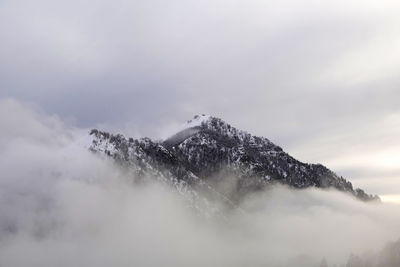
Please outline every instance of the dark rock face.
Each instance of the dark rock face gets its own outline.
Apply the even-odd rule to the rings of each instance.
[[[93,141],[90,149],[95,152],[100,152],[112,157],[121,164],[130,168],[137,177],[149,175],[154,175],[176,187],[181,191],[192,192],[199,186],[207,186],[211,191],[213,185],[230,182],[229,190],[219,189],[219,193],[223,194],[235,202],[247,193],[261,190],[271,184],[278,183],[301,189],[310,187],[327,188],[332,188],[349,193],[362,200],[374,200],[380,198],[366,194],[362,189],[354,189],[351,183],[320,164],[306,164],[295,159],[264,137],[257,137],[237,129],[218,118],[203,116],[195,116],[193,120],[188,121],[187,127],[173,136],[161,142],[155,142],[148,138],[144,138],[136,140],[131,138],[127,139],[120,134],[114,135],[96,130],[92,130]]]

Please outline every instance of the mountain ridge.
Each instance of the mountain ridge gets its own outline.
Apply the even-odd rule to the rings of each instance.
[[[333,188],[342,192],[346,192],[363,201],[378,200],[380,197],[367,194],[362,189],[354,189],[352,184],[323,165],[304,163],[295,159],[265,137],[254,136],[247,132],[238,129],[218,118],[204,115],[195,115],[180,131],[164,140],[154,141],[147,137],[138,139],[126,138],[120,134],[115,135],[94,129],[90,133],[93,139],[89,150],[98,153],[102,153],[113,158],[120,164],[129,168],[137,178],[152,175],[177,188],[180,193],[187,194],[192,201],[198,197],[197,191],[199,187],[214,191],[223,196],[233,203],[239,203],[241,198],[252,192],[259,192],[271,185],[277,183],[300,189],[312,187],[323,188]],[[228,188],[218,186],[227,182],[231,184]]]

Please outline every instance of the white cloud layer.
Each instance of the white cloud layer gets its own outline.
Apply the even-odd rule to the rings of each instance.
[[[400,220],[399,206],[386,204],[367,204],[338,192],[311,189],[294,191],[279,187],[248,199],[242,204],[245,214],[226,213],[227,220],[207,219],[197,216],[187,208],[183,199],[167,188],[151,184],[143,186],[133,185],[128,177],[109,161],[91,154],[78,144],[84,129],[70,128],[58,119],[36,111],[14,100],[0,100],[0,125],[3,125],[0,141],[0,266],[209,266],[275,266],[299,266],[303,261],[305,266],[314,266],[324,257],[331,263],[344,263],[351,252],[358,253],[373,249],[379,249],[389,240],[397,240],[400,236],[399,224]],[[10,113],[15,117],[15,122],[9,119]]]

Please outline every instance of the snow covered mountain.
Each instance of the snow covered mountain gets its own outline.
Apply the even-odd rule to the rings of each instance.
[[[266,138],[254,136],[244,131],[239,130],[220,119],[211,116],[201,115],[189,120],[184,127],[174,135],[164,141],[154,141],[148,138],[137,139],[127,138],[120,134],[115,135],[94,129],[90,133],[93,139],[90,148],[93,152],[106,154],[128,169],[139,179],[149,177],[155,177],[165,183],[173,185],[180,192],[197,205],[199,201],[198,190],[205,191],[210,198],[216,197],[224,200],[227,204],[236,206],[242,197],[253,192],[259,192],[271,185],[277,183],[284,184],[297,189],[312,187],[325,188],[333,188],[351,194],[364,201],[379,199],[379,197],[366,194],[362,189],[354,189],[351,183],[320,164],[309,164],[298,161],[285,152]],[[207,199],[202,199],[203,204],[207,206]]]

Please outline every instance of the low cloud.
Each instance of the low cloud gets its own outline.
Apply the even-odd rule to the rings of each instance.
[[[83,134],[87,130],[68,127],[56,117],[46,115],[14,100],[0,100],[0,124],[4,126],[0,140],[0,266],[266,266],[299,266],[302,262],[307,266],[317,266],[324,256],[329,263],[345,263],[350,253],[360,254],[365,251],[379,249],[386,243],[400,237],[399,223],[400,219],[399,206],[384,204],[367,204],[337,191],[324,191],[315,189],[293,190],[283,187],[276,187],[244,200],[241,206],[244,212],[231,212],[224,214],[224,218],[205,218],[192,211],[182,197],[173,190],[155,183],[140,185],[132,183],[133,177],[128,176],[110,161],[95,155],[85,149],[86,141]],[[9,120],[9,114],[14,114],[18,119],[14,122]]]

